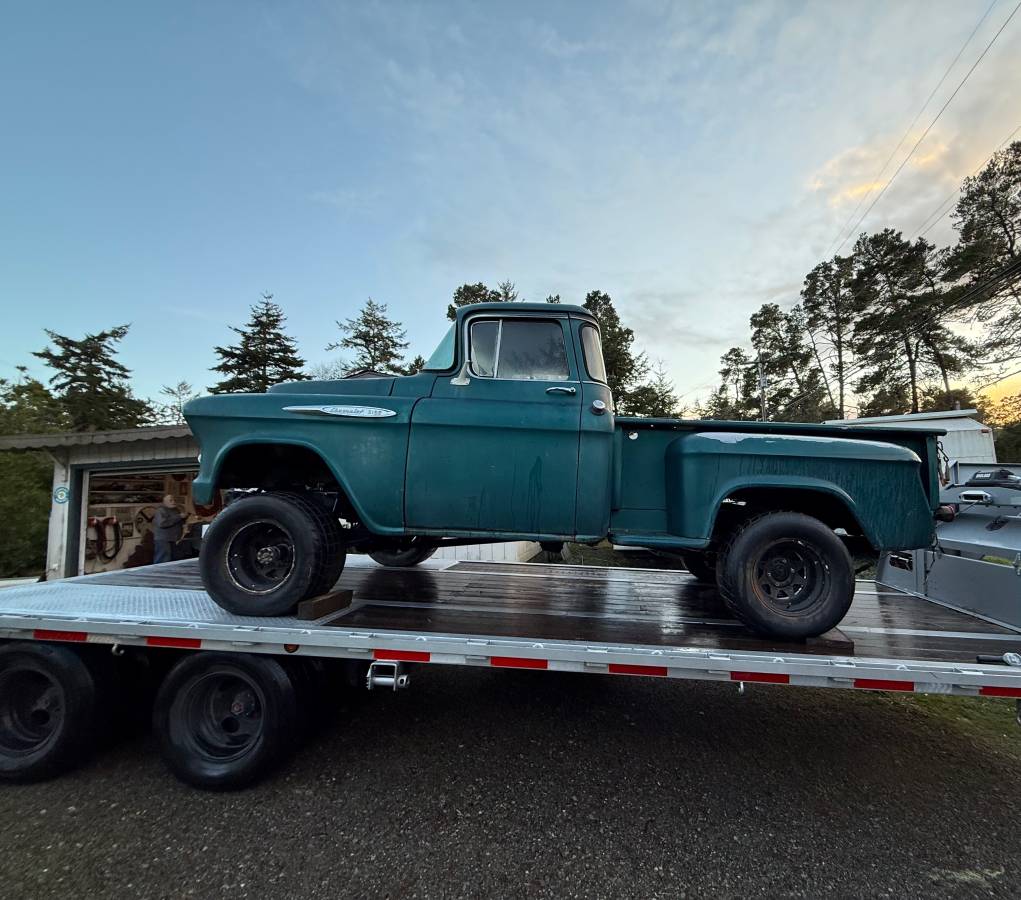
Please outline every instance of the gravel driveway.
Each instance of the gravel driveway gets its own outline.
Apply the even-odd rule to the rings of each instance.
[[[754,686],[741,698],[730,684],[436,667],[415,670],[410,692],[347,697],[338,720],[299,752],[287,769],[255,789],[222,796],[183,787],[166,774],[147,735],[121,743],[78,772],[46,784],[0,787],[0,886],[7,897],[218,897],[479,897],[904,897],[1021,895],[1021,741],[1008,704],[999,704],[1003,733],[971,733],[963,722],[902,699],[840,691]]]

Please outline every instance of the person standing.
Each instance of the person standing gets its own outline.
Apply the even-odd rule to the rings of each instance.
[[[173,495],[168,494],[164,496],[162,504],[156,511],[153,522],[153,531],[155,547],[154,558],[154,563],[158,564],[172,560],[172,548],[181,538],[183,531],[183,525],[187,517],[178,510]]]

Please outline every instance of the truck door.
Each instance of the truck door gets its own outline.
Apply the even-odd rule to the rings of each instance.
[[[416,403],[412,418],[406,480],[405,515],[407,528],[463,533],[467,535],[494,533],[509,536],[574,536],[578,470],[581,387],[567,316],[497,316],[481,314],[464,319],[464,336],[469,363],[461,378],[438,378],[431,396]]]

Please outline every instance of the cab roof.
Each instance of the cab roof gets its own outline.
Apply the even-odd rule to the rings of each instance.
[[[480,312],[499,313],[526,313],[567,314],[573,316],[579,316],[594,320],[593,314],[582,306],[570,304],[552,304],[544,302],[515,301],[511,302],[488,302],[476,303],[457,308],[458,316]]]

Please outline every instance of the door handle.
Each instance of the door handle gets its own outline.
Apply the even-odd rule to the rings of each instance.
[[[577,391],[575,387],[563,386],[553,386],[546,389],[546,394],[556,394],[575,395]]]

